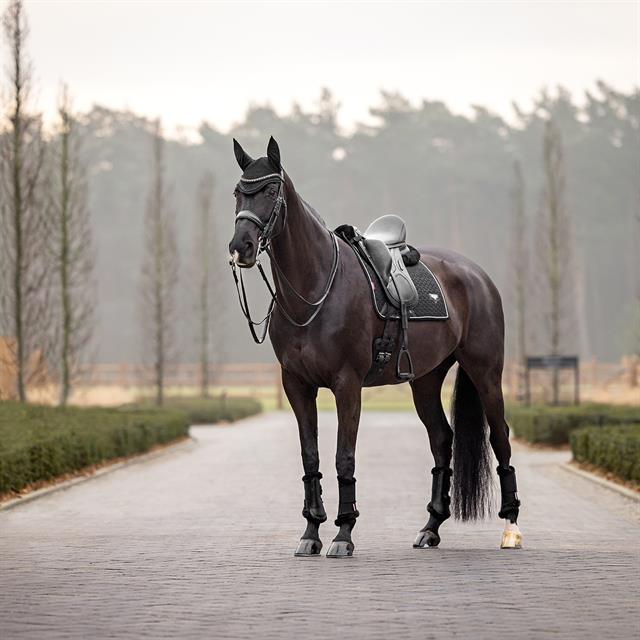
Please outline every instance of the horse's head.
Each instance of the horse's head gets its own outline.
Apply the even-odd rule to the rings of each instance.
[[[236,159],[243,172],[234,192],[236,200],[236,212],[235,231],[228,248],[234,263],[238,266],[248,268],[255,264],[258,254],[277,232],[276,227],[280,229],[284,221],[278,223],[278,218],[283,217],[283,209],[287,207],[284,201],[284,173],[281,164],[279,146],[272,136],[267,146],[267,156],[254,160],[246,153],[238,142],[234,138],[234,150]]]

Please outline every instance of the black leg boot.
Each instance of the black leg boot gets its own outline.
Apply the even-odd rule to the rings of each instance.
[[[504,467],[499,467],[496,469],[500,479],[501,497],[501,508],[498,514],[500,518],[509,520],[512,523],[516,524],[519,513],[520,501],[517,494],[517,486],[514,466]]]
[[[306,557],[319,555],[322,548],[322,543],[319,537],[319,528],[320,524],[326,521],[327,517],[323,504],[322,497],[322,490],[320,482],[322,475],[319,471],[315,473],[307,474],[302,478],[304,483],[305,495],[304,503],[302,514],[307,521],[307,526],[294,555]]]
[[[426,525],[419,533],[413,545],[414,548],[437,547],[441,540],[438,531],[441,524],[451,516],[450,509],[450,495],[449,497],[452,469],[445,467],[434,467],[431,472],[433,477],[432,480],[432,491],[431,500],[427,506],[427,510],[429,514],[429,519]]]
[[[522,536],[517,523],[519,513],[520,501],[518,497],[515,470],[513,466],[505,467],[500,466],[496,469],[500,479],[501,497],[501,505],[499,517],[505,519],[505,528],[502,538],[501,548],[506,549],[519,549],[522,545]]]
[[[359,515],[356,504],[355,478],[346,479],[338,477],[339,489],[339,503],[338,514],[334,524],[341,528],[334,539],[327,553],[327,557],[333,558],[350,557],[353,555],[354,547],[351,537],[351,532]]]

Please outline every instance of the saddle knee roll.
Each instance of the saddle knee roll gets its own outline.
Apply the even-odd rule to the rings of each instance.
[[[418,303],[419,296],[418,292],[404,262],[400,248],[390,248],[391,260],[390,278],[387,287],[387,291],[389,295],[398,307],[405,304],[408,309],[414,306]]]

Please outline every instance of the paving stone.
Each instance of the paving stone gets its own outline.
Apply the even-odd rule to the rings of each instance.
[[[570,454],[513,447],[523,507],[520,520],[526,547],[519,551],[499,551],[502,524],[497,518],[479,523],[445,523],[439,549],[413,550],[414,534],[424,525],[432,464],[425,431],[413,413],[366,413],[361,422],[357,460],[359,521],[354,531],[355,556],[346,560],[292,558],[296,543],[303,530],[301,466],[296,424],[288,413],[265,414],[230,427],[195,427],[197,447],[117,471],[0,514],[0,639],[27,638],[298,638],[302,637],[393,638],[639,638],[640,522],[637,504],[559,468]],[[326,549],[336,530],[331,522],[338,503],[334,466],[336,422],[332,414],[322,413],[320,428],[324,497],[330,520],[320,529]]]

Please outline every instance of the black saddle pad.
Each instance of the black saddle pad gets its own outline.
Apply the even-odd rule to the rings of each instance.
[[[419,301],[417,305],[409,310],[409,320],[443,320],[449,317],[446,301],[440,284],[436,277],[422,261],[412,266],[406,266],[419,294]],[[363,268],[371,284],[373,301],[377,313],[382,319],[400,317],[400,310],[390,304],[379,280],[372,267],[364,261],[356,252]]]

